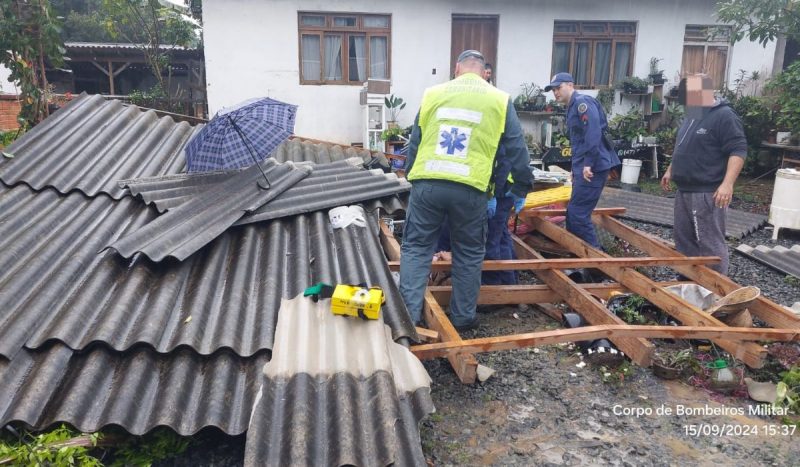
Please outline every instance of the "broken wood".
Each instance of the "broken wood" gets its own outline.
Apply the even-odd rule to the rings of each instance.
[[[546,303],[536,304],[536,307],[549,317],[561,323],[563,319],[563,314],[559,308],[552,304]]]
[[[704,313],[699,309],[676,295],[664,290],[655,282],[632,268],[611,266],[598,266],[597,268],[634,292],[640,295],[687,326],[706,326],[717,327],[726,326],[722,322]],[[574,254],[581,257],[602,258],[611,258],[610,256],[596,249],[563,228],[539,218],[531,218],[530,223],[541,233],[565,246]],[[763,366],[766,355],[766,349],[753,343],[745,343],[739,344],[730,340],[717,339],[715,343],[752,368],[759,368]]]
[[[596,216],[594,219],[598,225],[613,235],[628,242],[633,246],[653,256],[671,256],[682,255],[664,241],[647,233],[638,231],[615,219],[604,216]],[[693,266],[672,266],[673,269],[720,296],[724,296],[742,286],[729,278],[707,267],[697,265]],[[800,328],[800,318],[769,299],[761,296],[747,308],[750,312],[771,326],[777,328]]]
[[[547,285],[536,284],[538,285],[481,285],[478,300],[478,305],[544,304],[555,303],[563,301],[560,295]],[[614,293],[626,293],[630,291],[618,283],[594,283],[580,284],[576,283],[575,286],[584,289],[590,294],[607,300]],[[452,292],[452,286],[429,286],[428,288],[439,303],[449,303]],[[669,281],[657,283],[663,287],[686,284],[691,282]]]
[[[554,291],[571,307],[582,316],[588,322],[595,325],[608,324],[625,325],[624,321],[610,312],[586,290],[580,287],[561,270],[538,270],[533,273]],[[612,339],[613,343],[630,357],[634,362],[643,367],[651,366],[655,346],[645,339],[620,337]],[[521,258],[529,258],[542,259],[541,255],[526,244],[519,237],[512,235],[517,256]]]
[[[459,343],[449,342],[412,346],[409,350],[422,360],[457,354],[461,352],[475,353],[515,349],[528,347],[580,341],[589,341],[602,338],[608,339],[637,337],[642,338],[731,340],[754,341],[768,340],[773,341],[800,342],[800,333],[797,329],[744,328],[692,326],[683,327],[639,325],[603,325],[566,329],[552,330],[513,335],[464,340]]]
[[[416,327],[416,331],[419,336],[423,340],[430,342],[439,342],[439,333],[435,331],[428,329],[420,327]]]
[[[575,269],[582,268],[597,268],[601,266],[635,267],[646,266],[662,266],[708,264],[715,264],[720,262],[720,258],[715,256],[689,257],[683,257],[627,257],[621,258],[613,257],[597,259],[587,258],[522,259],[512,260],[484,260],[482,264],[482,271],[524,270]],[[449,271],[452,267],[452,261],[432,261],[431,272]],[[389,269],[395,271],[400,269],[400,261],[389,261]]]

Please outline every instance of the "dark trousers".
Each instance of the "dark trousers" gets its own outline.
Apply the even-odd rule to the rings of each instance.
[[[400,292],[413,321],[420,322],[426,286],[430,272],[432,259],[441,228],[446,216],[452,243],[452,293],[450,303],[451,320],[453,325],[464,325],[474,320],[480,281],[481,264],[484,257],[487,226],[486,194],[462,184],[446,182],[421,180],[413,183],[406,218],[401,249]]]
[[[729,260],[729,253],[727,244],[725,240],[726,222],[726,209],[715,207],[712,193],[684,192],[677,190],[674,205],[674,224],[673,235],[675,240],[676,250],[688,256],[719,256],[722,261],[718,264],[707,266],[721,273],[727,275]]]
[[[595,173],[591,182],[586,182],[583,178],[581,173],[577,174],[573,173],[573,184],[571,197],[567,207],[566,224],[567,230],[577,236],[599,250],[601,246],[597,238],[596,231],[591,219],[591,215],[598,202],[609,173],[608,170]]]
[[[485,248],[484,260],[503,260],[516,259],[512,238],[507,226],[513,204],[513,197],[496,197],[497,203],[495,215],[488,220],[488,230]],[[516,285],[518,281],[517,271],[481,271],[481,283],[485,285]],[[450,234],[447,222],[442,225],[441,233],[437,244],[436,251],[451,251]]]

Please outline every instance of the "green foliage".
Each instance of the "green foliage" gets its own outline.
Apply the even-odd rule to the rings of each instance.
[[[9,80],[18,83],[21,97],[21,109],[18,119],[22,125],[35,124],[49,115],[48,110],[48,85],[45,73],[46,62],[51,65],[60,66],[63,62],[64,47],[60,37],[61,30],[53,14],[48,0],[2,0],[0,5],[0,64],[10,70]]]
[[[625,360],[617,367],[613,368],[606,366],[601,366],[599,370],[602,382],[604,383],[618,386],[623,384],[626,378],[630,377],[633,371],[630,361]]]
[[[23,134],[24,134],[24,128],[20,128],[19,130],[9,131],[6,132],[0,131],[0,150],[8,146]],[[6,157],[10,157],[6,153],[2,153]]]
[[[546,98],[544,98],[544,92],[542,88],[533,82],[528,83],[522,83],[520,86],[520,94],[514,98],[513,103],[518,110],[543,110],[546,103]],[[536,104],[538,100],[538,107]]]
[[[766,87],[768,90],[776,93],[775,97],[778,108],[775,116],[776,124],[780,127],[785,128],[795,134],[800,134],[800,61],[796,61],[790,65],[782,72],[775,76]]]
[[[391,96],[385,97],[385,105],[389,110],[390,117],[388,121],[397,121],[400,111],[405,108],[406,104],[403,99],[392,94]]]
[[[659,70],[658,65],[662,60],[662,59],[655,57],[651,57],[650,61],[649,62],[649,70],[650,75],[655,75],[662,74],[664,70]]]
[[[0,464],[9,463],[16,466],[36,467],[43,466],[75,466],[90,467],[102,465],[99,460],[89,454],[90,449],[95,446],[102,436],[98,433],[88,435],[79,433],[65,426],[65,424],[51,431],[35,434],[23,430],[19,438],[12,439],[4,433],[0,440]]]
[[[398,139],[398,137],[404,134],[404,129],[398,127],[393,128],[389,128],[382,131],[381,136],[382,141],[394,140],[393,141]]]
[[[788,275],[784,277],[783,282],[789,285],[791,285],[795,287],[800,287],[800,279],[794,276]]]
[[[800,414],[800,367],[794,366],[789,371],[781,372],[780,375],[782,379],[777,385],[777,398],[774,404],[776,406],[789,409],[792,413],[796,415]],[[783,423],[800,425],[800,421],[786,417],[783,419]]]
[[[800,39],[800,3],[794,0],[724,0],[717,3],[717,15],[722,23],[729,23],[733,25],[733,41],[738,41],[745,37],[752,41],[757,41],[763,45],[775,40],[780,33],[796,40]]]
[[[605,88],[598,91],[597,97],[598,103],[599,101],[607,115],[610,114],[612,109],[615,93],[613,88]]]
[[[642,114],[636,106],[632,106],[628,112],[624,114],[616,114],[609,122],[609,133],[613,139],[619,139],[630,140],[646,134],[646,125]]]
[[[641,78],[635,76],[627,77],[615,84],[615,88],[621,90],[626,93],[633,94],[639,94],[647,92],[649,82]]]
[[[190,438],[184,438],[167,428],[157,428],[151,432],[116,450],[114,454],[114,460],[110,463],[110,467],[145,466],[149,467],[155,462],[169,459],[186,451],[191,442]]]

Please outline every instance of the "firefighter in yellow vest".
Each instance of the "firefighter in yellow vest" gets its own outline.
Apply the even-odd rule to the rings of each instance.
[[[468,50],[459,54],[454,79],[426,90],[412,130],[406,167],[407,178],[412,184],[411,193],[403,236],[400,277],[400,292],[414,322],[420,322],[424,295],[433,255],[441,226],[446,216],[451,238],[453,260],[452,275],[453,292],[450,303],[451,321],[457,329],[462,331],[477,327],[475,311],[480,284],[488,224],[487,210],[494,195],[491,182],[496,163],[495,156],[502,145],[501,157],[507,158],[514,181],[510,191],[516,198],[524,198],[532,186],[533,178],[529,166],[529,156],[519,121],[508,94],[497,89],[483,79],[485,61],[480,51]]]

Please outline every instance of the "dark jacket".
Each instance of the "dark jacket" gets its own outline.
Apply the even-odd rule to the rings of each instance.
[[[509,99],[506,117],[505,128],[500,140],[495,158],[495,169],[492,180],[496,182],[497,167],[502,167],[505,172],[504,178],[510,173],[515,180],[509,190],[520,197],[525,197],[533,186],[533,176],[530,167],[530,158],[516,111]],[[421,130],[419,126],[419,113],[416,114],[409,142],[409,149],[405,167],[405,172],[409,173],[415,161],[418,147],[421,140]]]
[[[572,173],[578,175],[582,174],[583,167],[591,167],[593,172],[601,172],[612,168],[620,164],[617,154],[606,142],[603,134],[607,129],[607,121],[605,113],[598,101],[592,97],[574,92],[572,96],[567,110],[566,121],[572,153]]]
[[[725,100],[719,100],[709,109],[704,109],[703,114],[693,117],[688,113],[677,134],[675,147],[672,158],[672,179],[680,190],[686,192],[715,192],[725,177],[729,156],[747,157],[747,143],[741,120]]]

